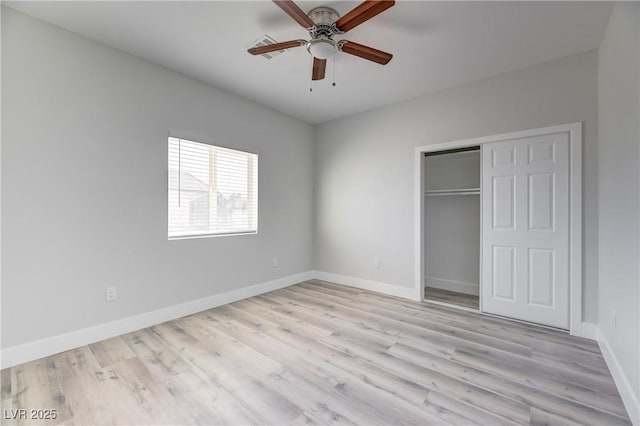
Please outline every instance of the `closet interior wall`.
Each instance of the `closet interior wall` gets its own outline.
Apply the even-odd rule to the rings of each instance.
[[[429,153],[424,156],[425,188],[424,220],[425,230],[425,287],[451,291],[475,296],[479,295],[480,243],[480,155],[479,148],[471,151]],[[428,293],[425,298],[429,300]]]

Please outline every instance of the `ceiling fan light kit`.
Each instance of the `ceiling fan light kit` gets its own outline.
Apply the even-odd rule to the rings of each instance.
[[[334,40],[327,38],[320,38],[311,40],[307,44],[307,49],[311,55],[315,58],[322,59],[327,59],[333,56],[338,50],[338,44]]]
[[[332,57],[339,51],[384,65],[392,59],[393,55],[367,46],[345,40],[334,40],[334,36],[343,34],[384,11],[395,4],[395,0],[366,0],[342,17],[332,8],[324,6],[317,7],[306,13],[299,8],[292,0],[273,0],[282,10],[290,16],[300,25],[308,31],[311,40],[293,40],[264,46],[249,48],[248,52],[253,55],[258,55],[279,50],[302,46],[306,46],[308,52],[313,56],[312,75],[312,80],[321,80],[325,77],[326,60]]]

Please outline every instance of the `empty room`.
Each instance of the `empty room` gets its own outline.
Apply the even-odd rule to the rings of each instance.
[[[583,1],[368,1],[265,0],[259,1],[1,1],[0,282],[1,425],[528,425],[640,425],[640,3]]]

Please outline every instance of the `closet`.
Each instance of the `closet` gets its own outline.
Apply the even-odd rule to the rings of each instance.
[[[416,285],[420,298],[424,300],[574,331],[580,328],[582,303],[581,252],[582,225],[581,200],[581,123],[571,124],[424,146],[416,149],[416,206],[418,210],[416,241]]]
[[[424,177],[425,273],[425,300],[452,304],[479,310],[480,251],[480,177],[481,171],[480,146],[424,153]]]

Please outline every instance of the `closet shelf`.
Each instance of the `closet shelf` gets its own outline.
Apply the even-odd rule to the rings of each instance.
[[[457,195],[476,195],[480,194],[480,188],[465,188],[461,189],[457,189],[435,190],[429,190],[425,191],[424,196],[434,196]]]

